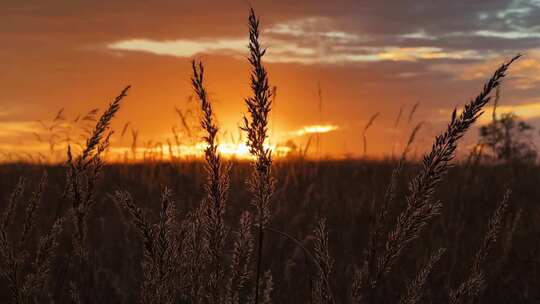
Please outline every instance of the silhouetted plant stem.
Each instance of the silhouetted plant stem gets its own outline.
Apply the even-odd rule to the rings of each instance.
[[[264,229],[268,223],[271,217],[270,205],[274,189],[274,179],[272,175],[272,153],[271,149],[265,147],[265,142],[268,137],[268,115],[271,109],[271,99],[272,93],[268,83],[267,73],[262,63],[262,58],[266,52],[261,46],[259,40],[259,21],[252,8],[248,19],[249,25],[249,45],[250,55],[248,59],[251,66],[251,82],[252,96],[245,99],[245,102],[248,109],[249,119],[245,115],[242,128],[247,134],[247,142],[250,153],[256,158],[253,164],[254,168],[251,178],[247,181],[253,196],[252,204],[255,208],[256,212],[255,216],[256,220],[255,224],[258,234],[258,242],[256,271],[255,292],[254,299],[255,303],[259,304],[259,288],[262,269],[262,256],[264,240]]]

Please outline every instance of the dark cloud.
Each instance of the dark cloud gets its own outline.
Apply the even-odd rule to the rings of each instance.
[[[369,38],[356,43],[365,46],[429,46],[453,49],[494,50],[502,51],[538,47],[539,37],[523,37],[511,40],[500,37],[480,37],[474,33],[482,30],[502,33],[531,32],[539,33],[540,3],[533,1],[502,0],[470,1],[421,0],[407,1],[361,1],[353,0],[331,1],[272,1],[253,1],[254,6],[263,19],[265,27],[308,17],[323,17],[328,19],[336,30]],[[0,4],[0,36],[4,39],[14,39],[74,46],[82,44],[96,45],[129,38],[166,39],[190,39],[204,37],[245,37],[245,22],[249,2],[239,0],[229,1],[129,1],[125,0],[109,1],[65,1],[8,1]],[[422,33],[434,39],[405,39],[402,35]],[[302,42],[302,37],[293,37],[300,43],[312,43],[309,41]]]

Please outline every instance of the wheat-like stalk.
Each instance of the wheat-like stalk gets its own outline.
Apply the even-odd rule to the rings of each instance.
[[[223,164],[218,152],[217,139],[216,137],[219,129],[214,120],[214,116],[213,109],[204,85],[204,69],[202,63],[197,64],[193,60],[192,65],[193,72],[192,79],[192,86],[199,100],[203,115],[201,121],[201,126],[206,133],[204,139],[207,146],[205,150],[206,169],[207,179],[205,186],[206,196],[202,203],[205,211],[205,237],[207,238],[211,257],[211,263],[209,266],[212,271],[207,283],[212,303],[219,303],[222,292],[224,272],[222,264],[222,256],[226,238],[229,230],[224,221],[224,217],[229,186],[229,175],[230,167]]]
[[[261,46],[259,40],[259,21],[252,9],[249,18],[249,31],[250,41],[249,45],[250,53],[249,61],[252,67],[251,82],[251,87],[253,96],[246,98],[245,102],[248,109],[249,119],[244,116],[244,123],[242,128],[247,134],[247,140],[251,155],[256,157],[254,164],[254,172],[249,184],[253,194],[253,204],[256,209],[256,224],[263,229],[268,223],[270,219],[270,202],[273,191],[274,181],[271,172],[272,160],[271,149],[265,147],[265,142],[268,137],[268,116],[271,109],[271,91],[269,87],[267,73],[262,63],[262,59],[266,51]]]
[[[69,289],[69,295],[72,303],[75,304],[81,304],[82,302],[80,298],[80,291],[77,286],[74,282],[70,282]]]
[[[412,121],[420,105],[420,101],[417,101],[412,107],[409,113],[408,118],[408,123],[410,124]]]
[[[8,227],[18,204],[22,197],[24,190],[24,179],[21,178],[11,194],[7,208],[4,212],[1,223],[0,228],[0,274],[7,282],[12,301],[15,303],[21,303],[23,297],[21,288],[18,277],[20,271],[19,267],[21,263],[21,257],[16,254],[14,246],[11,243],[8,234]]]
[[[393,126],[392,146],[391,155],[393,159],[395,151],[396,145],[396,139],[398,131],[398,127],[400,122],[403,115],[403,106],[400,106],[398,113],[396,116]]]
[[[432,255],[428,261],[422,268],[419,272],[416,277],[409,285],[406,292],[402,297],[399,304],[414,304],[419,303],[422,297],[427,279],[435,265],[436,265],[447,249],[441,248]]]
[[[486,259],[496,241],[497,241],[502,223],[510,200],[511,191],[507,190],[503,198],[495,211],[491,217],[488,224],[488,229],[481,246],[478,250],[475,257],[471,271],[467,279],[455,290],[451,291],[449,303],[453,304],[464,303],[474,303],[485,289],[485,272],[483,268]]]
[[[40,238],[35,254],[30,252],[30,238],[35,226],[36,212],[39,206],[47,180],[47,174],[44,173],[36,189],[31,195],[26,209],[22,232],[18,242],[14,242],[13,237],[9,238],[8,231],[9,225],[24,191],[24,179],[21,178],[12,193],[6,210],[0,221],[0,274],[8,283],[12,302],[18,304],[34,303],[45,300],[42,296],[44,290],[48,283],[58,245],[58,238],[62,230],[63,218],[58,219],[47,233]]]
[[[472,125],[481,114],[484,107],[489,101],[491,92],[499,86],[509,67],[521,55],[518,55],[500,66],[486,83],[481,93],[464,107],[463,111],[458,115],[455,109],[446,130],[436,138],[431,150],[423,159],[421,171],[412,181],[409,187],[409,194],[406,199],[407,204],[405,209],[398,217],[394,228],[389,232],[384,251],[378,258],[376,270],[366,282],[364,300],[372,301],[373,292],[385,274],[390,271],[403,251],[412,241],[416,239],[434,217],[441,212],[442,203],[433,199],[435,190],[450,167],[450,162],[454,159],[458,141]]]
[[[248,211],[244,211],[240,218],[240,226],[238,231],[234,233],[235,237],[233,245],[233,249],[231,254],[230,271],[229,279],[227,284],[225,302],[227,304],[237,304],[244,303],[241,299],[241,292],[243,291],[252,275],[252,271],[250,267],[254,248],[254,240],[252,232],[252,219],[251,215]]]
[[[43,192],[47,182],[47,173],[45,172],[42,176],[37,188],[33,193],[29,201],[28,205],[26,209],[26,214],[25,219],[23,225],[23,230],[20,239],[19,243],[18,250],[24,250],[27,243],[29,237],[35,225],[35,214],[39,204],[40,204]]]
[[[16,187],[12,192],[8,202],[7,208],[4,212],[0,222],[0,233],[7,235],[7,229],[11,222],[14,213],[23,195],[25,186],[25,179],[21,177],[18,182]]]
[[[89,253],[87,241],[88,233],[88,217],[95,200],[96,185],[104,164],[102,157],[103,153],[109,148],[110,140],[113,133],[110,129],[110,125],[114,117],[120,108],[122,102],[131,86],[127,86],[121,92],[109,105],[97,121],[95,126],[90,132],[82,151],[75,159],[70,146],[68,144],[66,167],[66,184],[63,196],[71,201],[71,207],[70,212],[74,227],[72,236],[73,250],[74,255],[78,258],[78,263],[79,267],[78,272],[79,281],[70,283],[77,288],[72,289],[73,292],[82,292],[78,296],[83,298],[83,301],[89,301],[94,295],[91,290],[94,283],[93,273],[94,269],[90,265]]]
[[[143,260],[142,264],[143,272],[143,281],[141,289],[140,302],[145,304],[160,303],[174,303],[176,295],[175,291],[177,287],[174,280],[177,273],[177,264],[179,244],[176,237],[177,227],[176,218],[176,210],[171,191],[166,187],[162,193],[160,214],[157,224],[151,224],[142,211],[134,202],[130,194],[125,191],[116,191],[114,198],[118,205],[128,213],[131,217],[132,222],[138,231],[143,241]]]
[[[313,233],[314,237],[314,255],[316,262],[320,266],[317,270],[317,276],[315,281],[313,293],[314,303],[319,304],[330,304],[334,303],[333,295],[330,284],[330,276],[333,270],[334,260],[330,254],[328,240],[328,235],[326,219],[319,220]]]
[[[27,298],[36,299],[40,299],[40,298],[50,279],[54,260],[59,246],[58,239],[63,230],[64,218],[59,218],[54,223],[49,231],[44,236],[40,238],[36,254],[32,264],[33,272],[27,274],[23,287],[23,293]]]
[[[355,272],[353,286],[353,298],[359,298],[360,296],[361,290],[368,282],[371,273],[375,272],[378,265],[377,262],[377,255],[381,250],[381,242],[383,242],[383,235],[387,216],[390,206],[392,206],[396,198],[398,187],[398,182],[407,159],[407,156],[414,141],[423,123],[418,123],[412,131],[409,137],[405,147],[395,168],[393,169],[390,182],[385,192],[382,205],[373,225],[373,229],[369,236],[369,240],[366,253],[363,264],[361,269]]]
[[[274,285],[273,278],[272,274],[270,270],[267,270],[264,274],[263,280],[264,284],[261,288],[262,292],[261,303],[266,304],[271,304],[272,302],[271,297],[272,299],[271,295],[274,289]]]
[[[93,280],[92,270],[89,264],[89,253],[87,241],[88,233],[88,216],[95,201],[95,188],[104,164],[102,157],[103,153],[109,148],[110,140],[113,132],[110,129],[111,121],[118,111],[122,102],[131,86],[127,86],[120,93],[109,105],[97,121],[93,129],[89,130],[89,135],[83,148],[80,154],[75,159],[69,144],[67,149],[66,174],[66,183],[63,195],[62,200],[68,199],[72,202],[70,212],[74,227],[72,236],[73,248],[73,252],[79,259],[79,282],[71,282],[78,296],[82,296],[86,301],[90,301],[91,294],[88,290],[92,288]],[[93,116],[98,110],[93,110],[89,119],[93,121]],[[86,287],[80,295],[80,287]]]
[[[103,166],[103,162],[101,156],[108,147],[112,131],[108,132],[112,120],[119,109],[122,101],[127,95],[130,86],[126,86],[121,92],[109,105],[107,109],[100,117],[91,133],[81,154],[74,160],[71,149],[68,145],[67,178],[66,195],[72,200],[72,216],[75,228],[74,233],[74,248],[75,252],[83,261],[87,259],[87,250],[86,246],[87,230],[87,219],[90,209],[94,202],[95,186],[99,175]]]
[[[183,267],[185,270],[185,279],[188,291],[188,298],[194,303],[200,303],[204,297],[204,288],[207,277],[205,271],[208,269],[205,269],[211,259],[209,249],[208,239],[204,235],[205,228],[206,224],[204,220],[205,216],[204,206],[200,205],[185,219],[183,224],[186,232],[185,236],[181,241],[181,252]]]
[[[333,261],[327,248],[328,244],[326,226],[322,227],[319,222],[316,234],[316,237],[320,239],[315,241],[316,249],[318,252],[314,254],[305,247],[302,242],[287,233],[270,227],[266,227],[265,231],[274,233],[292,242],[300,249],[304,252],[307,261],[313,262],[317,269],[318,275],[317,279],[321,280],[325,287],[325,293],[327,293],[328,298],[333,304],[335,300],[329,279],[329,276],[333,265]]]
[[[259,285],[258,289],[261,290],[261,294],[258,300],[263,304],[270,304],[272,303],[271,299],[271,295],[273,291],[274,286],[273,277],[271,273],[271,271],[267,270],[263,275],[263,277]],[[248,299],[247,303],[251,303],[257,301],[257,300],[254,295],[253,295],[248,298]]]
[[[106,137],[111,136],[106,134],[110,127],[110,123],[113,118],[120,108],[121,103],[123,99],[127,96],[127,92],[132,87],[128,84],[121,92],[109,105],[106,111],[102,114],[92,132],[90,137],[86,140],[86,145],[80,156],[78,160],[79,165],[85,166],[89,164],[88,159],[96,149],[99,154],[100,143],[103,143],[104,136]]]
[[[265,142],[268,137],[268,116],[271,109],[271,91],[268,82],[268,78],[266,70],[262,63],[262,59],[266,51],[260,44],[259,39],[259,19],[257,18],[253,9],[251,9],[248,21],[249,25],[249,48],[250,52],[249,61],[251,65],[251,82],[252,96],[244,99],[248,110],[249,118],[244,116],[244,123],[242,128],[247,134],[247,141],[249,148],[251,154],[256,158],[254,162],[254,170],[252,175],[248,182],[251,192],[253,196],[252,203],[255,208],[255,222],[258,232],[257,261],[256,269],[255,294],[254,299],[255,303],[259,304],[259,295],[262,260],[262,251],[264,236],[264,230],[271,218],[270,204],[274,188],[274,179],[272,175],[272,160],[271,149],[265,147]]]
[[[379,117],[380,113],[378,112],[374,114],[373,114],[368,121],[364,127],[362,134],[363,142],[363,147],[364,157],[368,156],[367,155],[367,132],[372,125],[374,124],[375,120]]]
[[[485,277],[483,273],[474,273],[465,280],[457,289],[452,291],[450,295],[449,303],[454,304],[471,303],[473,298],[474,298],[483,290],[485,282]]]
[[[488,226],[488,231],[484,238],[482,245],[478,251],[473,265],[473,271],[477,272],[481,271],[481,268],[493,246],[497,241],[502,223],[508,206],[511,194],[511,190],[508,189],[505,193],[503,199],[502,199],[494,213],[490,219]]]
[[[504,265],[507,260],[509,255],[512,248],[513,240],[515,236],[517,228],[520,222],[522,215],[523,211],[521,208],[514,216],[510,226],[510,229],[506,230],[506,236],[504,239],[503,248],[502,253],[498,262],[497,263],[498,270],[500,270]]]

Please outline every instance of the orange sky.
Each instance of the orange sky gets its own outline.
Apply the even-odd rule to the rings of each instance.
[[[368,133],[368,156],[390,155],[394,146],[405,141],[409,131],[420,121],[427,122],[417,143],[420,151],[443,126],[452,108],[462,104],[478,92],[483,82],[502,59],[523,51],[527,56],[513,67],[503,90],[503,111],[514,111],[534,125],[540,116],[540,72],[540,1],[479,1],[472,4],[450,3],[446,1],[404,1],[392,6],[384,5],[377,1],[351,1],[252,1],[262,21],[262,43],[268,47],[267,64],[271,85],[277,87],[277,97],[271,120],[275,145],[292,139],[298,146],[305,146],[310,136],[298,131],[314,125],[330,125],[333,130],[321,135],[321,154],[336,157],[362,154],[362,129],[372,115],[379,112],[379,116]],[[130,147],[130,129],[138,130],[140,143],[173,141],[171,126],[182,128],[174,107],[187,111],[196,108],[196,103],[187,101],[190,94],[190,61],[194,58],[202,60],[206,68],[206,78],[222,131],[221,142],[230,142],[230,132],[237,138],[237,127],[244,112],[243,98],[249,95],[249,67],[247,63],[247,20],[248,4],[244,1],[110,1],[76,2],[66,1],[35,1],[0,3],[0,37],[3,41],[0,51],[0,151],[2,155],[42,151],[43,147],[32,133],[36,132],[47,137],[38,120],[48,123],[62,107],[65,117],[71,119],[94,108],[102,109],[127,83],[133,86],[114,124],[117,133],[113,141],[115,148]],[[412,122],[407,124],[407,115],[416,101],[422,102]],[[404,114],[398,128],[394,131],[394,121],[401,107]],[[322,90],[322,113],[318,113],[318,83]],[[123,140],[118,134],[127,121],[131,125]],[[196,124],[197,113],[190,122]]]

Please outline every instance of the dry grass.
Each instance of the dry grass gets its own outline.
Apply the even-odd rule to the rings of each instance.
[[[484,106],[489,102],[491,92],[499,86],[509,67],[520,56],[516,56],[499,67],[485,85],[481,93],[473,100],[469,102],[458,117],[456,109],[452,114],[451,120],[445,132],[436,138],[431,151],[423,159],[422,168],[418,175],[412,180],[409,189],[409,193],[406,198],[407,206],[398,217],[395,225],[389,233],[383,251],[379,256],[373,272],[368,266],[358,279],[363,283],[355,284],[364,290],[356,293],[360,301],[373,302],[378,285],[385,275],[390,272],[404,251],[412,241],[418,238],[435,216],[441,213],[442,203],[433,198],[437,187],[442,181],[450,166],[450,162],[454,159],[458,141],[472,125],[481,114]]]
[[[494,244],[497,241],[506,210],[508,207],[511,191],[507,190],[499,205],[490,219],[488,226],[488,230],[480,247],[476,254],[472,269],[469,275],[456,290],[451,291],[449,302],[453,304],[462,303],[476,303],[481,294],[485,289],[485,278],[484,263]]]
[[[202,207],[204,211],[204,237],[207,241],[210,258],[210,268],[212,273],[207,280],[208,290],[212,303],[219,303],[224,296],[224,292],[223,287],[225,284],[223,261],[225,243],[230,228],[224,223],[224,216],[226,208],[227,196],[229,188],[229,175],[230,167],[223,164],[217,150],[217,134],[219,129],[214,121],[212,105],[209,100],[203,83],[204,73],[202,62],[198,66],[193,62],[193,67],[192,86],[200,102],[203,115],[201,121],[202,128],[206,133],[204,139],[207,146],[205,150],[206,169],[207,181],[205,187],[206,198],[202,202]]]
[[[399,302],[402,304],[415,304],[419,302],[422,298],[426,282],[434,267],[444,254],[446,250],[445,248],[441,248],[434,253],[430,258],[426,264],[421,269],[414,280],[409,285],[406,292]]]
[[[373,114],[368,121],[364,127],[364,128],[362,132],[363,144],[363,149],[364,157],[368,156],[367,155],[368,149],[367,144],[368,146],[367,136],[367,132],[372,126],[377,118],[379,117],[380,113],[378,112],[374,114]]]
[[[320,219],[314,231],[314,256],[316,261],[319,266],[317,270],[317,274],[313,289],[313,295],[314,303],[321,304],[328,304],[335,303],[332,290],[332,286],[330,284],[334,261],[331,255],[329,247],[329,239],[326,221],[326,219]]]
[[[40,204],[47,179],[47,175],[43,174],[37,188],[32,194],[27,204],[23,225],[23,229],[16,242],[15,235],[7,233],[18,204],[22,198],[25,186],[24,179],[20,179],[10,198],[8,206],[0,222],[0,274],[7,283],[9,289],[12,302],[17,303],[34,303],[38,301],[49,301],[47,292],[54,260],[58,245],[58,237],[62,231],[63,219],[57,219],[50,229],[39,240],[37,246],[34,251],[29,241],[35,226],[36,211]]]
[[[249,47],[250,53],[249,62],[252,68],[251,75],[251,82],[252,96],[245,99],[249,117],[244,117],[244,124],[242,128],[247,134],[247,142],[250,152],[256,159],[253,165],[254,169],[251,177],[248,182],[252,196],[252,204],[255,208],[255,224],[257,228],[258,241],[257,243],[255,293],[254,302],[258,304],[260,295],[262,267],[262,254],[264,242],[264,230],[268,225],[271,218],[271,211],[270,206],[274,188],[274,179],[272,175],[272,151],[264,146],[268,138],[268,116],[271,109],[271,101],[272,93],[269,86],[267,73],[263,65],[262,60],[266,51],[262,47],[259,41],[259,21],[252,8],[248,21],[249,27]],[[271,273],[265,274],[266,280],[271,280]],[[270,288],[269,283],[265,287]]]

